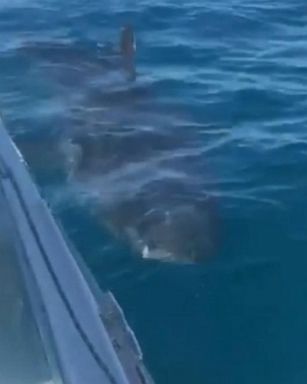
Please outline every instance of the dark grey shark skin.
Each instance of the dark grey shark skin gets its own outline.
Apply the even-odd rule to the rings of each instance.
[[[148,190],[136,196],[108,205],[103,206],[101,210],[101,219],[106,223],[111,231],[122,240],[127,242],[135,252],[145,259],[156,259],[161,261],[181,263],[199,263],[207,261],[215,254],[217,245],[217,214],[214,201],[206,196],[195,198],[184,196],[187,192],[181,182],[173,180],[164,180],[154,185],[147,185]]]
[[[92,135],[87,131],[78,135],[62,145],[62,158],[66,160],[68,183],[77,186],[78,191],[94,200],[92,212],[101,226],[109,229],[110,233],[126,244],[141,258],[180,263],[198,263],[205,262],[216,254],[218,242],[218,214],[215,200],[205,193],[198,179],[194,180],[186,171],[181,169],[184,164],[180,162],[177,170],[172,155],[181,150],[189,136],[175,136],[171,133],[154,131],[145,132],[125,132],[115,125],[107,131]],[[189,168],[190,158],[184,159]],[[167,165],[170,158],[171,164]]]
[[[130,24],[127,24],[122,30],[120,42],[120,51],[123,62],[123,65],[129,75],[129,79],[131,80],[135,80],[136,76],[135,65],[135,61],[136,45],[135,36],[133,28]]]
[[[95,207],[93,212],[101,226],[108,229],[112,235],[128,245],[135,253],[144,259],[156,259],[162,261],[181,263],[199,263],[207,261],[216,253],[218,237],[218,217],[215,201],[199,189],[199,184],[192,185],[190,177],[178,175],[170,169],[170,175],[163,169],[164,175],[157,179],[157,171],[151,163],[150,156],[155,162],[154,149],[159,150],[178,145],[176,141],[172,144],[165,138],[165,143],[161,142],[154,136],[149,138],[153,145],[146,149],[146,138],[145,135],[135,147],[133,151],[129,151],[131,143],[125,148],[125,139],[116,142],[114,137],[95,139],[90,140],[88,136],[82,141],[79,137],[78,144],[72,144],[73,151],[77,157],[73,170],[70,174],[71,180],[83,186],[86,194],[86,189],[95,195]],[[141,149],[143,139],[145,148]]]
[[[86,82],[92,80],[109,72],[122,70],[125,74],[127,80],[135,80],[136,76],[135,65],[135,55],[136,51],[135,44],[134,31],[131,25],[124,27],[121,32],[119,44],[104,44],[87,41],[52,40],[48,41],[41,41],[26,43],[18,49],[20,55],[30,60],[30,63],[37,63],[49,70],[49,73],[55,73],[59,76],[58,80],[63,84],[69,82],[69,85],[80,85],[80,81]]]
[[[180,131],[177,125],[176,131],[159,128],[159,124],[152,130],[145,130],[116,126],[95,129],[91,132],[79,132],[70,142],[70,180],[77,183],[79,187],[84,188],[85,195],[93,195],[95,200],[93,212],[101,226],[109,229],[110,233],[128,245],[138,255],[144,259],[156,259],[162,261],[181,263],[199,263],[207,261],[216,253],[218,238],[218,216],[215,201],[205,193],[198,178],[188,174],[190,167],[189,151],[184,155],[185,163],[180,159],[175,160],[174,155],[185,153],[185,148],[191,148],[193,137],[184,128]]]
[[[69,182],[84,186],[85,190],[95,189],[95,194],[99,196],[95,213],[102,226],[107,226],[112,234],[125,242],[143,259],[158,259],[162,261],[186,263],[196,263],[205,261],[215,253],[217,233],[215,203],[205,194],[199,191],[199,186],[193,186],[188,175],[183,175],[178,164],[169,166],[161,163],[170,161],[174,163],[173,155],[188,147],[189,136],[187,127],[172,132],[170,119],[162,113],[144,114],[136,106],[138,100],[148,97],[147,89],[138,87],[138,82],[131,84],[131,80],[135,80],[135,38],[132,26],[126,25],[122,31],[118,48],[104,46],[95,50],[76,44],[59,43],[27,47],[26,52],[31,57],[37,57],[61,75],[61,82],[68,85],[68,89],[74,93],[79,88],[86,94],[79,106],[80,119],[76,110],[72,113],[74,120],[62,127],[70,126],[71,130],[58,148],[50,154],[50,158],[55,154],[55,162],[64,163]],[[114,71],[122,70],[125,74],[123,86],[111,90],[106,87],[101,86],[98,80],[104,80],[105,74]],[[106,123],[110,117],[110,126]],[[33,151],[29,148],[30,156]]]

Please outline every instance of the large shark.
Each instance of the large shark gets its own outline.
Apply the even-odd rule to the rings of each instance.
[[[16,48],[14,53],[22,60],[26,61],[29,72],[27,76],[34,80],[33,92],[35,96],[35,87],[38,82],[39,89],[44,88],[43,98],[33,103],[33,111],[24,118],[17,119],[16,124],[21,127],[34,127],[33,134],[26,131],[26,135],[18,135],[17,141],[27,161],[37,169],[44,167],[48,170],[59,170],[64,163],[66,168],[70,169],[78,156],[79,148],[71,145],[70,138],[76,136],[76,132],[81,131],[85,141],[87,136],[87,127],[93,124],[100,124],[106,126],[108,118],[107,113],[118,122],[118,115],[114,111],[114,106],[122,106],[129,101],[138,96],[138,88],[132,87],[136,78],[135,62],[136,46],[134,30],[131,25],[127,24],[121,30],[118,43],[98,43],[91,41],[64,39],[25,41]],[[82,114],[82,125],[79,118],[80,110]],[[41,161],[43,156],[46,160],[43,165]]]
[[[184,263],[203,262],[215,254],[217,242],[217,213],[215,200],[204,192],[197,181],[183,170],[164,165],[176,150],[181,151],[183,145],[177,137],[154,133],[134,135],[112,134],[88,135],[80,136],[70,143],[70,161],[73,165],[70,172],[70,181],[77,185],[94,200],[94,213],[101,225],[108,229],[113,235],[126,242],[141,258]],[[184,135],[183,141],[188,138]]]
[[[103,206],[101,217],[105,219],[111,231],[122,239],[127,241],[136,253],[145,259],[155,259],[163,261],[186,263],[196,263],[204,261],[213,256],[216,245],[216,229],[214,206],[213,202],[203,197],[199,200],[195,200],[184,197],[178,198],[178,191],[184,187],[177,181],[171,180],[160,181],[156,187],[156,191],[151,190],[151,193],[142,193],[109,206]],[[155,187],[148,184],[147,189]]]
[[[83,97],[81,104],[71,112],[73,118],[70,124],[71,129],[57,149],[56,162],[64,161],[68,182],[83,189],[87,194],[95,196],[95,214],[100,224],[109,229],[112,234],[125,242],[142,258],[176,262],[192,263],[207,260],[215,251],[217,229],[215,203],[201,188],[198,180],[194,181],[189,172],[189,159],[195,157],[195,151],[189,152],[190,131],[179,124],[174,129],[170,127],[176,119],[160,112],[152,111],[148,113],[131,102],[137,97],[142,101],[145,92],[138,87],[135,66],[135,35],[131,25],[127,25],[122,29],[117,49],[113,46],[105,46],[96,50],[70,44],[37,45],[27,49],[27,53],[39,57],[40,63],[45,62],[60,75],[60,83],[65,84],[74,96],[81,89]],[[124,73],[121,91],[105,91],[105,79],[111,71]],[[47,154],[49,144],[46,141]],[[34,152],[29,148],[30,155]]]

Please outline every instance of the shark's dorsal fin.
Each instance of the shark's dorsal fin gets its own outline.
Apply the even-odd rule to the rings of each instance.
[[[120,40],[120,49],[121,55],[125,58],[130,59],[135,55],[136,49],[135,35],[133,27],[129,24],[127,24],[122,28]]]
[[[135,36],[133,27],[129,23],[122,28],[120,40],[120,48],[119,46],[121,56],[123,61],[123,65],[129,76],[129,80],[135,80],[136,76],[135,65],[135,57],[136,47]]]

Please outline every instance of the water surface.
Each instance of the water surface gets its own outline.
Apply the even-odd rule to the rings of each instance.
[[[0,25],[2,40],[0,51],[0,99],[3,118],[26,158],[42,192],[101,286],[113,289],[141,343],[147,365],[158,383],[222,384],[227,383],[304,383],[307,376],[307,260],[307,230],[306,177],[307,156],[306,61],[307,5],[302,1],[192,1],[114,1],[104,4],[95,0],[88,2],[77,0],[58,1],[13,0],[0,3]],[[115,214],[125,201],[137,211],[140,196],[145,197],[146,207],[172,212],[187,206],[196,212],[210,212],[210,225],[206,228],[201,221],[195,232],[214,239],[214,251],[201,254],[202,263],[188,264],[144,260],[106,225],[108,206]],[[127,21],[133,23],[137,32],[137,81],[128,83],[124,73],[106,59],[111,55],[111,43],[118,41],[120,28]],[[71,140],[82,136],[98,143],[76,174],[67,178]]]

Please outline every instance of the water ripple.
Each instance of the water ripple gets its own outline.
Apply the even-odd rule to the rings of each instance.
[[[302,313],[297,296],[306,297],[306,266],[302,256],[307,250],[306,234],[307,100],[306,32],[307,10],[305,1],[249,1],[235,0],[214,2],[162,0],[87,2],[79,0],[58,1],[14,0],[0,2],[0,28],[2,39],[0,50],[0,98],[3,117],[25,156],[44,194],[61,218],[80,251],[92,266],[100,283],[114,286],[136,328],[159,383],[289,383],[305,381],[306,341],[306,316],[302,314],[302,326],[298,319],[289,338],[277,332],[294,321],[290,316],[283,322],[277,314],[280,292],[286,291],[284,305],[290,313]],[[188,252],[191,257],[208,249],[207,239],[212,235],[214,252],[209,251],[202,266],[164,265],[134,259],[122,238],[113,232],[113,223],[135,225],[153,244],[159,238],[167,248],[171,242],[176,251]],[[117,54],[120,27],[128,21],[135,26],[137,37],[137,78],[135,83],[128,83]],[[284,278],[287,289],[279,290],[280,270],[285,263],[287,272]],[[159,338],[155,332],[157,322],[161,324]],[[185,243],[194,243],[198,246],[186,248]],[[165,364],[165,350],[169,358]]]

